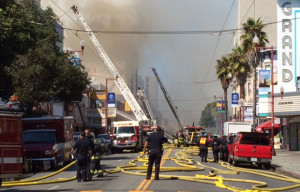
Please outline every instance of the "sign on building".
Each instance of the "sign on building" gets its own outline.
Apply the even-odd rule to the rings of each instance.
[[[299,62],[300,48],[299,37],[297,38],[300,31],[300,20],[296,18],[300,17],[300,1],[282,0],[278,0],[277,19],[278,22],[277,27],[277,40],[278,46],[277,50],[278,58],[278,84],[275,88],[275,92],[280,92],[279,90],[281,86],[284,87],[284,92],[292,92],[296,91],[297,83],[297,77],[300,73]]]
[[[96,100],[105,100],[106,98],[106,92],[103,90],[95,90],[93,93],[93,99]]]

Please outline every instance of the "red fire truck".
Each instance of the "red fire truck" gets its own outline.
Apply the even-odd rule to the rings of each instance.
[[[12,108],[4,107],[0,107],[0,187],[2,183],[2,179],[7,178],[11,178],[18,177],[22,175],[23,161],[23,152],[22,129],[22,113]]]

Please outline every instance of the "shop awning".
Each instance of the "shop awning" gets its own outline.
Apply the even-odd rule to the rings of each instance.
[[[266,129],[271,129],[272,127],[272,123],[271,121],[267,121],[267,122],[262,123],[256,127],[256,132],[261,132]],[[280,129],[281,127],[281,125],[279,124],[275,124],[274,122],[274,129]]]

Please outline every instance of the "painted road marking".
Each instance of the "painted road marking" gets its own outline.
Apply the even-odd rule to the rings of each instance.
[[[153,178],[152,176],[150,180],[148,180],[144,179],[140,184],[136,190],[130,190],[130,192],[137,192],[141,191],[145,192],[153,192],[151,191],[147,191],[148,186],[150,185],[153,179]],[[163,159],[160,165],[162,168],[162,166],[164,163],[166,159],[171,153],[173,149],[174,148],[170,148],[167,152],[162,158]],[[144,188],[141,190],[142,186]]]
[[[48,190],[52,190],[59,187],[60,186],[57,186],[53,187],[48,189]]]
[[[82,192],[102,192],[102,190],[90,190],[88,191],[79,191]]]

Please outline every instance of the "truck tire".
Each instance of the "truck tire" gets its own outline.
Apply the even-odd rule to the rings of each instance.
[[[267,164],[263,164],[264,169],[269,170],[270,170],[271,164],[269,163],[265,163]]]
[[[116,152],[114,148],[111,148],[111,153],[114,154]]]
[[[233,166],[238,166],[238,164],[239,164],[237,160],[235,160],[235,156],[233,156],[233,161],[232,159],[233,163]]]
[[[2,178],[0,178],[0,189],[2,185]]]
[[[52,160],[50,164],[51,170],[53,170],[54,171],[58,169],[58,161],[56,156],[53,162]]]

